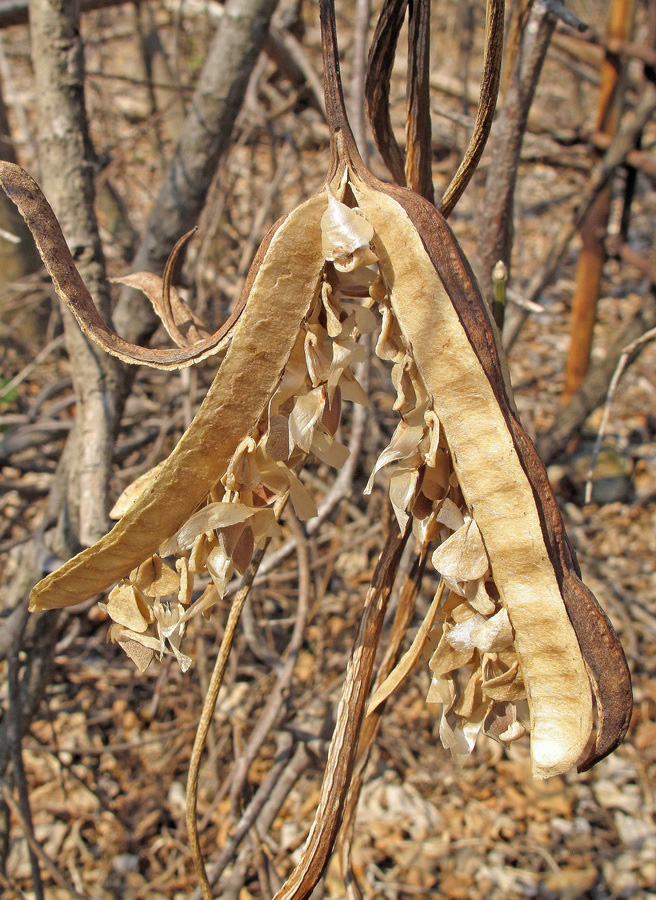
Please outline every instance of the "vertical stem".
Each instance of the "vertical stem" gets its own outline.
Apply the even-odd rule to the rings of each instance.
[[[326,109],[326,116],[330,132],[331,152],[331,167],[333,176],[340,165],[348,161],[356,163],[361,161],[349,122],[345,105],[342,84],[336,30],[334,0],[319,0],[324,69],[324,93]]]
[[[38,859],[28,839],[34,835],[29,797],[29,789],[22,754],[22,737],[20,725],[21,707],[21,694],[19,676],[19,647],[27,622],[28,613],[26,604],[21,613],[21,621],[18,631],[18,641],[13,644],[7,658],[8,668],[7,672],[9,701],[7,734],[11,751],[13,778],[19,794],[19,806],[26,831],[25,837],[28,844],[28,854],[36,900],[44,900],[45,896]]]
[[[54,209],[83,279],[96,300],[105,319],[109,319],[109,290],[105,275],[105,265],[94,208],[94,155],[88,133],[84,97],[84,63],[77,5],[64,0],[35,0],[30,5],[30,31],[39,123],[38,145],[44,191]],[[61,520],[64,543],[73,549],[77,538],[83,545],[92,543],[105,533],[108,523],[107,517],[119,374],[119,364],[84,336],[69,313],[64,311],[67,347],[72,363],[72,375],[78,403],[78,413],[73,440],[76,446],[68,452],[68,480],[66,509]]]
[[[609,184],[596,198],[581,227],[582,249],[577,266],[575,294],[573,299],[570,332],[570,343],[566,366],[565,386],[562,399],[563,404],[579,389],[589,366],[603,267],[606,258],[605,239],[610,209],[612,190]],[[617,131],[622,109],[625,67],[617,54],[606,51],[601,73],[596,125],[596,130],[613,137]],[[635,0],[612,0],[607,33],[609,38],[628,40],[632,29]]]
[[[556,21],[555,17],[541,4],[534,4],[518,25],[516,49],[507,87],[503,106],[494,124],[491,157],[481,211],[477,254],[479,262],[479,278],[484,295],[489,297],[491,293],[491,273],[498,259],[505,263],[510,279],[513,238],[514,194],[521,151],[529,113],[546,53]],[[522,2],[519,12],[526,12],[527,3]]]
[[[364,101],[364,89],[366,74],[368,34],[371,11],[371,0],[355,0],[351,76],[351,98],[350,107],[352,112],[351,117],[353,132],[365,164],[368,158],[366,135],[366,119]]]
[[[406,153],[405,172],[407,185],[432,203],[435,199],[432,178],[432,151],[429,78],[430,56],[430,0],[410,0],[409,11],[406,142]]]

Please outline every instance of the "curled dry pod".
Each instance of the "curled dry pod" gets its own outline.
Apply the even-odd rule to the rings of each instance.
[[[31,610],[61,607],[75,604],[108,588],[146,558],[156,552],[161,543],[175,533],[192,514],[224,472],[238,445],[256,426],[276,388],[292,350],[307,310],[319,294],[323,265],[320,220],[328,204],[323,190],[279,221],[264,240],[256,256],[245,285],[229,349],[202,405],[186,433],[148,486],[109,533],[36,585],[31,596]]]
[[[632,710],[631,680],[623,651],[609,621],[583,582],[543,465],[517,416],[498,333],[469,266],[451,230],[434,206],[412,191],[382,183],[367,170],[358,153],[346,118],[339,76],[334,23],[324,15],[327,107],[338,157],[346,162],[353,199],[375,231],[372,243],[390,305],[443,428],[464,500],[481,533],[501,601],[510,618],[529,703],[533,775],[539,779],[567,770],[585,755],[593,730],[593,690],[596,698],[598,720],[594,744],[578,767],[586,769],[614,749],[626,734]]]

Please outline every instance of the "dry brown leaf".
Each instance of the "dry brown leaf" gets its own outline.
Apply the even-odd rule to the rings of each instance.
[[[488,569],[489,563],[486,551],[482,541],[479,528],[471,518],[433,552],[432,561],[437,571],[443,576],[465,581],[474,581],[484,576]]]
[[[366,714],[371,715],[403,682],[419,659],[423,651],[430,632],[433,627],[445,585],[441,583],[437,590],[431,605],[410,646],[394,668],[387,677],[378,687],[370,699]]]
[[[106,611],[113,621],[136,632],[142,633],[146,631],[153,618],[152,612],[148,606],[139,596],[134,586],[128,582],[120,582],[109,595],[106,606]]]

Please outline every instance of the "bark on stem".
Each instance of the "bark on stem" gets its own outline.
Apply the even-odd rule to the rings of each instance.
[[[44,191],[55,211],[81,274],[105,319],[109,319],[109,290],[105,275],[105,264],[94,210],[93,153],[87,133],[83,86],[83,50],[76,7],[66,0],[35,0],[30,7],[32,56],[35,77],[39,126],[38,145]],[[66,495],[67,543],[91,544],[107,531],[108,493],[116,419],[116,398],[119,375],[119,363],[85,338],[68,312],[63,310],[67,345],[78,404],[77,424],[68,446],[68,485]]]

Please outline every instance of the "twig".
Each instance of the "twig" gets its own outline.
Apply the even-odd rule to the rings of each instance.
[[[325,102],[322,82],[304,47],[292,33],[286,29],[274,31],[276,37],[282,44],[293,61],[301,69],[316,105],[325,116]]]
[[[618,255],[623,261],[637,269],[642,274],[649,279],[652,285],[656,285],[656,262],[641,253],[626,243],[619,243],[611,242],[610,246],[610,250]]]
[[[638,149],[630,151],[626,156],[626,164],[640,171],[652,179],[656,179],[656,158]],[[612,137],[597,131],[587,135],[581,135],[595,147],[601,150],[607,150],[612,142]]]
[[[204,900],[212,900],[212,892],[207,876],[200,846],[196,818],[198,783],[200,764],[208,733],[214,714],[219,693],[236,630],[243,607],[266,549],[268,542],[263,547],[257,550],[242,580],[241,587],[234,597],[225,630],[210,681],[207,695],[202,710],[190,760],[187,785],[187,802],[186,819],[188,836],[195,868]]]
[[[274,64],[282,76],[292,84],[294,90],[291,96],[293,106],[298,102],[299,97],[306,99],[321,115],[325,117],[325,106],[321,81],[314,69],[310,69],[310,64],[304,50],[302,61],[298,48],[303,46],[297,41],[288,40],[289,31],[287,27],[281,29],[272,24],[263,46],[263,50]]]
[[[260,814],[264,806],[282,775],[291,758],[294,742],[292,737],[288,732],[284,732],[279,736],[273,764],[266,777],[248,805],[213,865],[208,879],[212,885],[216,884],[235,853]],[[192,898],[198,896],[194,894]]]
[[[10,646],[7,658],[8,666],[8,679],[9,707],[7,717],[7,738],[10,749],[13,771],[13,778],[18,790],[20,819],[28,844],[28,853],[36,900],[44,900],[45,896],[39,865],[39,855],[36,851],[31,812],[29,798],[29,791],[22,753],[22,737],[20,725],[21,695],[19,679],[19,650],[27,623],[28,615],[27,604],[22,604],[16,624],[17,639]],[[15,807],[11,794],[5,786],[4,796],[8,805]]]
[[[294,668],[301,648],[310,605],[311,584],[307,543],[303,530],[292,510],[288,507],[287,516],[296,544],[299,573],[298,578],[298,601],[294,626],[286,652],[286,658],[279,666],[275,683],[271,689],[269,697],[250,736],[245,748],[236,761],[231,779],[232,783],[230,794],[233,809],[236,808],[238,797],[242,790],[250,767],[270,731],[277,719],[288,694]]]
[[[357,758],[344,811],[344,817],[338,840],[338,851],[343,879],[346,886],[347,900],[361,900],[362,896],[352,864],[352,846],[357,808],[366,770],[379,729],[386,703],[382,703],[364,722],[360,739]],[[377,674],[374,691],[378,689],[393,669],[401,649],[415,607],[415,603],[421,584],[425,568],[428,547],[424,546],[420,553],[416,555],[411,569],[404,580],[386,649]]]
[[[372,672],[386,608],[396,572],[409,532],[408,527],[404,535],[392,529],[378,562],[363,608],[360,626],[348,665],[322,785],[320,801],[300,861],[273,900],[299,900],[307,897],[318,881],[329,859],[340,824],[354,762],[366,700],[371,682]]]
[[[0,389],[0,397],[9,393],[21,384],[50,354],[64,345],[65,340],[64,335],[60,335],[49,342],[34,358],[30,363],[23,367],[20,372]]]
[[[656,328],[653,328],[624,347],[617,363],[607,391],[602,418],[595,441],[590,465],[587,476],[585,487],[585,503],[589,504],[592,498],[593,480],[594,471],[609,420],[611,407],[620,380],[630,361],[631,356],[640,346],[656,337]]]
[[[656,49],[647,44],[623,41],[613,37],[608,37],[598,34],[594,29],[590,28],[584,32],[572,31],[561,27],[563,35],[580,41],[599,46],[617,55],[636,59],[648,66],[656,67]]]
[[[58,610],[45,615],[30,616],[20,645],[18,641],[11,649],[17,653],[22,643],[26,648],[17,707],[20,711],[20,718],[16,724],[21,736],[27,732],[31,720],[43,699],[46,688],[51,679],[54,649],[59,636],[58,625]],[[16,574],[7,590],[4,600],[6,609],[14,609],[23,604],[31,586],[35,583],[43,568],[43,527],[37,528],[32,540],[18,549]],[[12,742],[10,738],[9,717],[4,717],[0,722],[0,776],[4,773],[12,752]]]
[[[559,0],[539,0],[549,11],[551,14],[572,28],[579,32],[585,32],[591,27],[580,19]]]
[[[287,799],[293,786],[308,766],[312,757],[304,743],[300,743],[270,793],[263,806],[261,811],[256,820],[259,831],[263,833],[271,827],[283,804]],[[221,893],[222,900],[235,900],[240,896],[247,869],[251,862],[250,854],[245,848],[240,854],[237,862],[234,867],[230,884],[223,889]],[[212,872],[211,883],[216,884],[227,863],[217,873]],[[192,896],[192,900],[198,900],[197,893]]]

